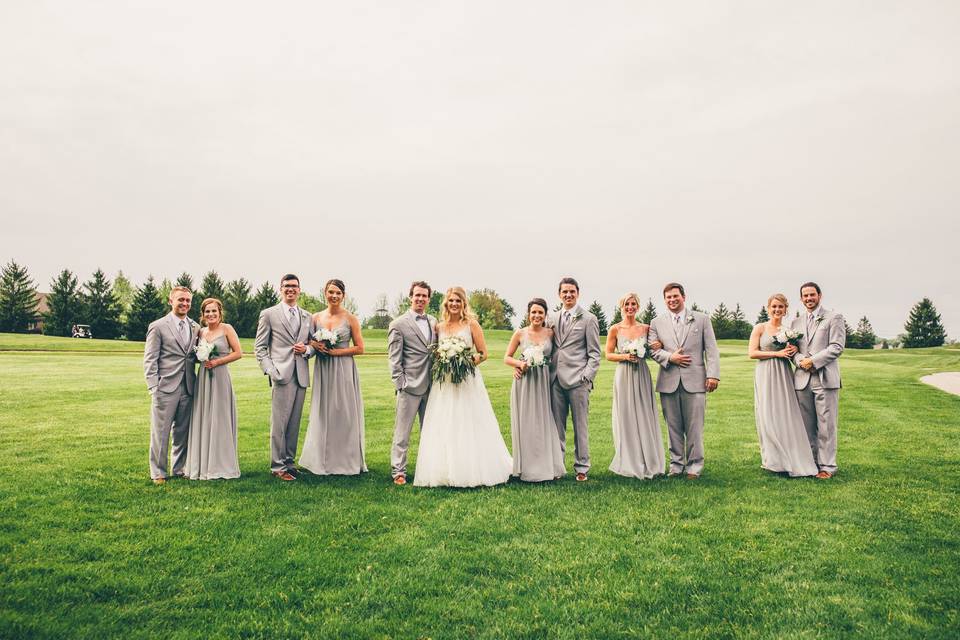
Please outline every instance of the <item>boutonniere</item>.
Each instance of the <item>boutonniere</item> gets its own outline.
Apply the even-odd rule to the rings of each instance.
[[[573,314],[572,319],[575,321],[581,319],[582,315],[582,311],[577,311]]]
[[[821,314],[820,314],[815,317],[815,322],[818,326],[824,319],[824,316]]]
[[[694,316],[690,315],[689,314],[686,318],[686,322],[689,323],[695,322],[694,321]]]

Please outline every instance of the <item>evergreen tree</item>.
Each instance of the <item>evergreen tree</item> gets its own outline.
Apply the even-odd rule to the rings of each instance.
[[[225,286],[223,281],[216,271],[210,270],[204,277],[201,283],[200,288],[194,295],[194,302],[198,307],[204,298],[216,298],[223,301],[225,294]]]
[[[601,305],[596,300],[593,301],[588,310],[597,318],[598,322],[600,335],[607,335],[608,331],[606,316],[602,309]]]
[[[648,298],[648,302],[642,311],[638,319],[642,324],[650,324],[657,315],[655,306],[651,298]]]
[[[769,315],[765,306],[762,306],[757,318],[756,324],[759,324],[767,322],[770,320]]]
[[[936,310],[931,300],[925,297],[912,308],[908,320],[905,325],[906,335],[903,346],[907,348],[930,347],[943,345],[946,339],[946,333],[941,321],[941,316]]]
[[[47,335],[60,336],[71,336],[73,324],[81,324],[82,308],[78,279],[70,270],[64,269],[51,283],[51,292],[47,299],[48,311],[45,315],[43,332]]]
[[[171,292],[174,285],[169,278],[164,278],[158,288],[158,290],[160,297],[165,303],[169,301]],[[192,304],[199,304],[201,300],[192,300]]]
[[[857,343],[856,335],[852,328],[846,320],[844,317],[845,333],[845,339],[844,348],[855,348]]]
[[[194,290],[193,280],[192,276],[186,272],[182,272],[178,277],[174,284],[177,286],[181,286],[189,288],[192,294]]]
[[[121,326],[120,319],[121,309],[110,282],[101,269],[97,269],[90,280],[84,283],[83,304],[83,318],[91,328],[91,332],[94,338],[113,339],[119,337],[121,332]]]
[[[151,274],[144,285],[136,290],[131,308],[125,325],[124,332],[128,340],[137,341],[145,340],[149,324],[165,315],[167,309]]]
[[[251,284],[243,278],[229,282],[227,286],[223,302],[226,321],[233,326],[240,337],[255,337],[259,311],[251,294]]]
[[[0,332],[11,332],[22,333],[27,332],[38,319],[37,310],[39,302],[36,287],[26,268],[12,260],[4,266],[0,275]]]
[[[744,312],[743,312],[739,303],[738,302],[731,318],[733,329],[734,337],[738,339],[749,339],[753,327],[746,321]]]
[[[615,306],[614,312],[611,319],[610,324],[611,327],[621,322],[623,318],[622,319],[622,314],[621,310],[619,306]]]
[[[112,289],[120,311],[119,319],[121,326],[125,323],[127,314],[132,304],[134,293],[134,287],[131,281],[125,275],[121,270],[119,270],[114,280]]]
[[[854,335],[854,340],[855,344],[851,345],[855,348],[868,349],[872,349],[878,340],[870,322],[866,316],[860,319]]]
[[[713,326],[714,332],[717,339],[725,339],[734,337],[732,315],[725,305],[722,301],[715,310],[710,319]]]
[[[691,307],[691,310],[697,312],[706,313],[706,310],[703,309],[698,306],[696,302],[694,302]]]
[[[253,299],[254,306],[258,313],[263,310],[276,305],[281,301],[275,288],[268,282],[264,282],[256,293]]]

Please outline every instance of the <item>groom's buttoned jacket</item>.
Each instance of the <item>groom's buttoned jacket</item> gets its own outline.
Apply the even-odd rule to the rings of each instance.
[[[572,309],[570,319],[561,326],[561,318],[562,310],[558,312],[551,312],[547,325],[554,330],[554,350],[550,365],[551,376],[563,389],[572,389],[586,383],[591,390],[600,365],[599,322],[595,315],[585,311],[578,305]]]
[[[818,375],[823,389],[838,389],[842,387],[838,358],[843,353],[846,337],[846,324],[841,314],[821,308],[813,323],[812,331],[808,336],[807,325],[808,315],[805,310],[792,322],[792,329],[805,334],[798,343],[798,351],[793,358],[796,368],[794,374],[795,389],[802,390],[808,385],[811,375]],[[808,357],[812,359],[814,372],[805,370],[799,366],[800,361]]]
[[[710,319],[706,314],[695,311],[685,311],[680,328],[676,327],[671,313],[656,317],[650,323],[649,341],[660,340],[662,348],[652,353],[651,357],[657,361],[661,368],[657,380],[656,391],[663,393],[675,393],[682,381],[684,390],[691,393],[706,393],[706,379],[711,378],[719,380],[720,374],[718,347]],[[690,366],[681,367],[670,362],[669,357],[681,347],[684,354],[692,356]]]
[[[292,347],[298,343],[308,343],[312,329],[312,318],[309,312],[297,307],[299,314],[299,326],[296,330],[292,329],[287,317],[289,306],[282,302],[262,311],[259,318],[254,347],[257,360],[264,374],[270,377],[272,383],[284,385],[294,381],[301,387],[309,387],[309,374],[308,359],[295,353]],[[308,346],[308,355],[313,351]]]
[[[147,331],[144,354],[144,368],[147,387],[152,394],[156,389],[163,393],[175,392],[181,384],[185,384],[187,393],[192,395],[194,391],[196,361],[194,348],[200,325],[185,317],[187,335],[185,341],[179,338],[178,324],[179,319],[171,313],[151,323]]]
[[[414,312],[410,310],[391,322],[388,329],[388,356],[392,379],[396,390],[417,396],[423,395],[429,391],[431,384],[430,372],[432,361],[431,345],[437,339],[436,319],[427,315],[432,341],[427,339],[416,322]]]

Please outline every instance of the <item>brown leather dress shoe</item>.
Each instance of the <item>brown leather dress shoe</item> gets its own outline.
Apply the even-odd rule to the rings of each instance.
[[[824,471],[819,471],[815,477],[822,480],[825,479],[829,479],[833,476],[830,472]]]
[[[588,477],[585,473],[577,473],[576,476],[576,481],[579,482],[583,482],[587,481]]]
[[[153,484],[158,485],[162,485],[166,483],[166,479],[164,478],[157,478],[152,480]]]
[[[688,481],[689,480],[696,480],[700,477],[699,474],[688,473],[686,477]]]
[[[283,481],[292,481],[297,479],[286,471],[276,471],[271,474]]]
[[[405,475],[401,474],[393,478],[393,483],[396,485],[401,486],[406,484],[406,480]]]

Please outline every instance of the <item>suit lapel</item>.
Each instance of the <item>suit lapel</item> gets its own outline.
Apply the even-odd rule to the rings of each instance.
[[[415,319],[415,315],[411,312],[407,312],[408,322],[416,336],[421,342],[425,347],[429,347],[427,340],[423,335]],[[429,317],[428,322],[429,324]]]
[[[174,315],[170,314],[168,317],[168,328],[174,343],[178,346],[182,353],[187,353],[187,350],[181,342],[178,329],[178,323]]]
[[[277,316],[281,325],[284,329],[287,335],[295,342],[297,341],[297,337],[290,328],[287,318],[287,310],[286,312],[287,305],[281,302],[276,308]]]
[[[681,331],[679,347],[682,348],[684,345],[689,333],[691,325],[695,323],[687,320],[690,318],[685,311],[681,324]]]
[[[827,311],[821,308],[817,314],[812,322],[812,326],[809,337],[808,344],[811,343],[814,336],[817,332],[821,323],[817,321],[817,317],[821,318],[825,317]]]

